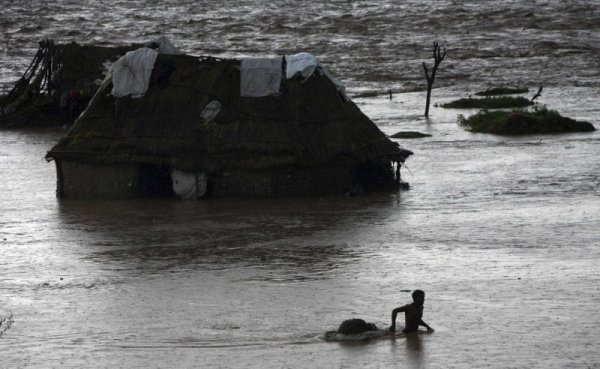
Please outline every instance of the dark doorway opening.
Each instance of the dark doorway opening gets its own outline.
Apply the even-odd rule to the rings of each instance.
[[[170,198],[175,197],[175,193],[173,191],[171,179],[171,170],[169,166],[161,166],[149,164],[142,164],[139,170],[136,193],[139,197],[156,198]]]

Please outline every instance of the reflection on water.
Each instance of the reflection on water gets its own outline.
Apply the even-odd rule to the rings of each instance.
[[[361,227],[348,227],[348,225],[373,221],[384,222],[386,218],[393,215],[393,203],[398,200],[396,195],[376,195],[363,198],[328,197],[324,198],[226,201],[213,201],[190,203],[161,200],[117,202],[103,201],[79,201],[61,200],[59,210],[60,238],[76,240],[84,231],[91,242],[82,246],[86,251],[85,259],[101,263],[119,263],[131,268],[155,268],[162,269],[203,267],[220,269],[255,265],[270,271],[268,278],[290,279],[323,278],[324,273],[329,272],[360,257],[360,251],[348,247],[347,240],[360,236]],[[274,273],[283,268],[287,271]]]
[[[424,359],[425,353],[423,352],[424,348],[423,349],[424,344],[422,341],[420,334],[410,334],[405,337],[405,343],[407,356],[412,365],[413,368],[423,368],[425,360]]]

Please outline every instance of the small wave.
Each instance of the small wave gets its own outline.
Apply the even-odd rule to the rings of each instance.
[[[94,283],[56,283],[44,282],[36,286],[35,290],[47,289],[60,290],[76,288],[91,289],[98,286]]]
[[[393,333],[388,330],[379,329],[372,331],[368,331],[358,334],[343,334],[336,331],[328,331],[323,334],[320,338],[326,341],[333,342],[363,342],[372,340],[376,339],[391,338],[405,336],[401,333]]]
[[[185,343],[177,342],[170,343],[150,344],[128,345],[121,345],[115,346],[124,349],[163,349],[167,347],[169,348],[186,349],[184,348],[193,349],[198,349],[239,348],[261,346],[264,344],[258,343],[251,343],[229,344],[203,343],[199,341],[197,342],[190,342]]]
[[[46,289],[51,290],[60,290],[81,289],[85,289],[90,290],[99,288],[105,286],[112,286],[119,283],[123,283],[120,281],[98,280],[94,281],[82,282],[67,282],[61,277],[59,281],[45,282],[37,284],[32,290],[42,290]]]

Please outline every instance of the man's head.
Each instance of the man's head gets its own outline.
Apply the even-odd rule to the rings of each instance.
[[[415,290],[414,292],[413,290],[412,297],[414,302],[421,305],[424,303],[425,295],[424,291],[420,290]]]

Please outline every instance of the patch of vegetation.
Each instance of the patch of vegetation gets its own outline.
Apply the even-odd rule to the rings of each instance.
[[[504,95],[515,94],[526,93],[530,90],[526,87],[496,87],[494,88],[488,89],[484,91],[482,91],[475,93],[475,95],[480,96],[491,96]]]
[[[410,139],[427,137],[431,137],[431,135],[413,131],[404,131],[402,132],[398,132],[393,135],[389,136],[393,138],[406,139]]]
[[[487,109],[518,108],[533,105],[534,103],[526,98],[519,96],[515,97],[511,96],[502,96],[500,97],[472,98],[462,98],[442,105],[443,108],[468,109],[474,108]]]
[[[377,91],[369,90],[371,91],[365,91],[357,93],[352,97],[359,98],[366,98],[375,97],[381,95],[389,95],[389,92],[385,92]]]
[[[557,111],[544,108],[538,108],[530,112],[524,111],[489,111],[485,110],[467,118],[461,115],[459,117],[459,124],[471,132],[488,133],[503,135],[536,134],[551,133],[585,132],[594,131],[595,127],[590,122],[576,121],[570,118],[561,116]]]
[[[1,316],[0,317],[0,339],[4,333],[8,330],[14,321],[12,313],[5,317]]]

